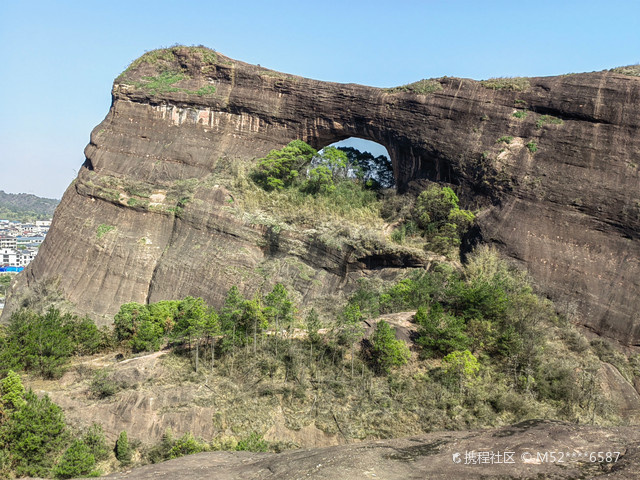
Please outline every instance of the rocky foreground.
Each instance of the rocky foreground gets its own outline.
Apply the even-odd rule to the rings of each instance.
[[[209,478],[218,480],[247,479],[375,479],[401,480],[412,479],[468,479],[483,478],[517,479],[534,478],[572,479],[603,478],[629,479],[640,478],[640,429],[627,427],[608,429],[575,425],[559,422],[532,420],[494,430],[455,432],[441,432],[409,438],[359,443],[334,447],[289,451],[284,453],[214,452],[203,453],[110,475],[103,478],[141,480],[164,478],[175,480],[199,478]]]

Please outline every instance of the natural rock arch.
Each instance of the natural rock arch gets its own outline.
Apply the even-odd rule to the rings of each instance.
[[[163,186],[212,174],[222,158],[241,161],[259,157],[298,138],[317,148],[353,136],[381,143],[389,151],[399,189],[404,192],[423,179],[456,184],[465,206],[483,207],[478,216],[479,234],[529,270],[541,287],[576,322],[630,345],[640,345],[640,172],[640,79],[608,72],[528,79],[519,82],[487,83],[448,77],[393,89],[315,81],[235,61],[202,47],[178,47],[146,54],[114,81],[112,108],[103,122],[94,130],[85,152],[88,162],[62,200],[48,238],[22,280],[31,284],[60,275],[62,291],[82,311],[109,316],[125,301],[152,299],[167,295],[207,293],[216,302],[218,292],[199,288],[203,278],[212,278],[211,258],[189,247],[197,241],[203,249],[216,247],[209,238],[216,232],[225,231],[230,246],[239,238],[250,239],[254,234],[221,213],[228,197],[217,185],[199,191],[204,211],[186,208],[181,218],[173,219],[129,204],[106,191],[95,186],[101,178]],[[342,269],[320,261],[332,261],[334,252],[309,252],[313,268],[341,274]],[[144,82],[167,71],[179,72],[179,80],[159,88]],[[114,235],[95,243],[95,227],[86,221],[115,224]],[[253,268],[261,251],[253,249],[237,261],[240,268]],[[183,257],[195,259],[180,265]],[[332,279],[325,288],[336,288]]]

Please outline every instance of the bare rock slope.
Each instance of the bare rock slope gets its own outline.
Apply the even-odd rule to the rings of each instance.
[[[247,479],[321,479],[325,480],[368,479],[404,480],[409,479],[483,479],[492,478],[509,479],[542,478],[564,479],[587,478],[640,479],[640,435],[636,428],[602,429],[594,427],[583,427],[556,422],[534,420],[495,430],[434,433],[416,437],[286,452],[280,454],[237,452],[217,452],[203,453],[106,476],[105,478],[123,480],[214,478],[220,480]]]
[[[424,265],[425,259],[416,254],[361,251],[357,246],[327,242],[311,227],[303,231],[281,230],[266,222],[234,213],[233,169],[297,138],[319,147],[352,136],[375,140],[389,149],[399,190],[418,188],[422,179],[456,184],[467,207],[480,208],[478,235],[524,265],[565,312],[594,331],[632,346],[640,343],[640,173],[640,78],[605,72],[491,82],[446,77],[392,89],[322,82],[285,74],[236,61],[202,47],[177,47],[145,54],[114,82],[112,106],[104,121],[93,130],[82,170],[61,201],[49,235],[35,261],[30,265],[17,288],[52,282],[77,309],[108,321],[121,304],[195,295],[219,306],[227,289],[235,283],[248,293],[283,277],[305,301],[322,299],[357,276],[400,267]],[[6,311],[15,309],[19,301],[15,298]]]

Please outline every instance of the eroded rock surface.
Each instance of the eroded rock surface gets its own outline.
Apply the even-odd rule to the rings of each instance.
[[[590,478],[640,479],[640,434],[637,429],[625,428],[606,429],[573,425],[557,422],[532,420],[500,429],[465,432],[443,432],[408,438],[378,441],[332,447],[291,451],[279,454],[239,452],[215,452],[203,453],[110,475],[104,478],[140,480],[167,478],[178,480],[195,478],[283,480],[304,478],[331,480],[379,478],[389,480],[424,479],[474,479],[499,478],[504,479],[549,478],[557,479]],[[603,462],[597,462],[598,452],[602,452]],[[478,462],[478,453],[484,460]]]
[[[456,185],[465,206],[483,209],[478,217],[479,235],[525,266],[548,295],[577,322],[628,345],[640,344],[640,173],[640,78],[605,72],[528,79],[522,90],[493,89],[477,81],[446,77],[430,83],[429,93],[322,82],[276,72],[230,59],[203,48],[175,48],[137,60],[113,85],[113,103],[105,120],[95,128],[85,152],[87,160],[57,209],[52,228],[38,255],[23,276],[18,288],[57,278],[64,297],[105,324],[124,302],[141,302],[195,295],[219,306],[228,287],[237,283],[246,294],[284,278],[305,301],[321,300],[366,272],[425,264],[418,255],[375,253],[386,261],[373,265],[350,244],[326,245],[314,231],[281,231],[233,213],[233,180],[223,183],[228,165],[242,165],[298,137],[318,148],[353,135],[383,144],[390,153],[399,190],[418,188],[421,178]],[[18,307],[15,298],[6,311]]]

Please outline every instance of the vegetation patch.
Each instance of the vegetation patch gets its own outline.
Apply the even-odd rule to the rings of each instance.
[[[423,79],[416,82],[396,87],[388,88],[384,90],[389,93],[408,92],[419,94],[429,94],[443,90],[443,87],[438,79]]]
[[[513,113],[514,118],[523,119],[527,116],[528,112],[524,110],[520,110],[518,111]]]
[[[536,128],[540,129],[541,128],[545,125],[549,124],[554,125],[561,125],[564,123],[562,119],[549,115],[541,115],[536,122]]]
[[[537,143],[534,141],[530,141],[525,145],[530,152],[530,153],[534,154],[533,153],[537,152],[538,148]]]
[[[486,80],[480,81],[480,83],[483,87],[494,90],[505,90],[523,92],[529,89],[530,85],[529,79],[525,77],[501,77],[499,78],[493,78]]]
[[[498,143],[504,143],[509,144],[513,141],[514,137],[512,136],[502,136],[495,142]]]
[[[473,224],[476,216],[470,211],[459,208],[459,199],[453,190],[449,187],[443,187],[434,184],[422,192],[418,197],[410,213],[391,235],[392,240],[398,243],[404,243],[409,239],[421,238],[425,249],[449,256],[455,256],[459,249],[462,237]]]
[[[166,71],[154,77],[142,77],[141,81],[134,83],[137,88],[148,91],[153,95],[161,93],[176,92],[181,90],[173,85],[186,78],[186,75],[182,73],[177,73]]]
[[[369,225],[382,223],[379,213],[380,205],[377,197],[383,189],[393,184],[393,175],[390,162],[385,156],[376,157],[350,148],[341,149],[330,147],[318,152],[302,141],[296,140],[279,150],[273,150],[265,158],[260,159],[248,175],[238,171],[232,188],[239,193],[237,200],[244,211],[262,210],[287,222],[316,226],[322,221],[345,220]]]
[[[110,225],[106,224],[102,224],[97,227],[96,234],[97,239],[100,239],[110,232],[115,230],[115,226]]]
[[[616,73],[633,76],[640,76],[640,64],[633,64],[635,65],[623,66],[614,68],[609,70],[611,72]]]

